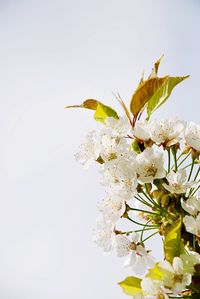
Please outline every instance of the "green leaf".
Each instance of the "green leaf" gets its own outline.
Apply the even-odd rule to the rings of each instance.
[[[94,117],[96,121],[100,121],[100,122],[104,123],[106,118],[108,117],[112,117],[116,119],[119,119],[119,117],[115,110],[112,108],[96,100],[92,99],[87,99],[89,100],[85,100],[82,104],[78,105],[67,106],[64,108],[84,108],[92,110],[96,111],[95,112]]]
[[[97,106],[95,114],[94,113],[94,118],[96,121],[100,121],[100,122],[104,123],[106,118],[108,117],[112,117],[116,119],[119,119],[119,117],[115,111],[116,110],[114,110],[110,107],[103,104],[99,102]]]
[[[167,76],[161,77],[157,76],[161,60],[163,55],[159,60],[155,62],[154,66],[150,75],[147,80],[141,79],[138,87],[131,98],[130,109],[133,115],[135,120],[138,118],[147,106],[148,119],[153,112],[157,109],[167,100],[171,93],[174,87],[181,82],[190,76],[176,77]]]
[[[145,276],[151,278],[153,280],[157,280],[161,281],[162,279],[163,273],[160,267],[159,268],[159,264],[157,263],[154,268],[149,269],[149,271],[147,275]]]
[[[123,281],[119,283],[119,284],[123,290],[126,295],[134,296],[134,295],[138,294],[142,294],[141,283],[142,279],[135,277],[128,277]]]
[[[166,78],[163,82],[155,91],[152,95],[148,102],[147,107],[148,118],[150,118],[151,114],[157,109],[164,103],[166,102],[175,86],[181,82],[189,77],[190,76],[185,76],[181,77],[166,77]]]
[[[164,240],[164,251],[166,260],[172,263],[174,257],[178,256],[182,253],[183,249],[183,245],[181,237],[181,233],[182,221],[181,216],[174,224],[166,234]]]
[[[167,80],[168,76],[160,78],[156,77],[150,78],[140,83],[138,87],[131,98],[130,109],[134,117],[138,117],[137,116],[145,106],[148,101],[150,101],[150,100],[156,92],[163,84],[166,80]]]
[[[89,99],[85,100],[82,104],[78,105],[65,106],[65,108],[84,108],[94,110],[98,109],[97,108],[97,106],[99,102],[96,100],[92,99]]]
[[[162,55],[154,64],[154,66],[150,75],[149,78],[157,77],[158,70],[160,65],[161,60],[163,59],[164,55]]]

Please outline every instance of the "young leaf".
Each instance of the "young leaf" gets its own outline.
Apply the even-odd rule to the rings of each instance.
[[[151,73],[149,77],[149,78],[153,78],[158,76],[157,75],[160,64],[161,61],[164,56],[163,54],[155,63]]]
[[[96,110],[97,106],[99,102],[99,101],[92,99],[88,99],[83,102],[83,103],[79,105],[65,106],[65,108],[84,108],[94,110]]]
[[[171,228],[166,234],[164,240],[164,249],[165,257],[167,261],[172,262],[174,257],[178,256],[182,253],[183,247],[183,245],[181,237],[181,233],[182,221],[181,216],[174,224]]]
[[[94,117],[96,121],[104,122],[107,117],[112,117],[116,119],[119,119],[119,117],[117,113],[113,108],[109,107],[98,101],[93,99],[90,99],[86,100],[80,105],[67,106],[64,108],[84,108],[92,110],[96,111],[95,112]]]
[[[167,80],[168,76],[160,78],[156,77],[155,77],[147,79],[147,80],[140,84],[134,93],[131,99],[130,108],[131,111],[134,117],[136,118],[138,114],[145,106],[148,101],[150,101],[150,100],[155,93],[163,84],[166,80]]]
[[[156,89],[153,95],[152,93],[152,97],[149,100],[147,106],[148,119],[149,117],[150,119],[151,114],[157,109],[167,100],[171,93],[174,87],[181,82],[189,77],[190,76],[185,76],[181,77],[167,77],[157,90]]]
[[[96,121],[100,121],[100,122],[104,123],[106,118],[108,117],[112,117],[116,119],[119,119],[119,117],[115,111],[116,110],[114,110],[110,107],[103,104],[99,102],[96,109],[94,116],[94,118]]]
[[[142,280],[140,278],[134,277],[127,277],[125,280],[119,283],[118,283],[121,287],[126,295],[134,296],[134,295],[138,294],[142,294],[141,283]]]

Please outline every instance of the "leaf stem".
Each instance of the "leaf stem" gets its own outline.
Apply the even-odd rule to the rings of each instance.
[[[149,192],[146,184],[145,183],[145,187],[147,194],[142,190],[142,192],[147,199],[155,206],[159,207],[159,205],[154,201]]]
[[[191,197],[192,196],[199,190],[200,186],[200,185],[191,193]]]
[[[157,231],[154,233],[142,240],[142,242],[145,242],[146,241],[158,233],[160,232],[158,231]]]
[[[140,240],[142,242],[144,231],[146,230],[145,227],[148,227],[148,222],[149,224],[150,220],[148,220],[143,228],[141,233]]]
[[[177,163],[176,150],[174,146],[172,148],[172,152],[174,159],[174,169],[176,173],[178,168]]]
[[[186,156],[178,165],[178,167],[180,167],[190,155],[190,151]],[[180,156],[179,155],[179,157],[180,157]],[[177,159],[177,161],[178,161],[178,160]]]
[[[136,196],[135,197],[136,199],[145,205],[150,206],[148,207],[152,208],[152,206],[142,198],[141,197],[139,194]]]
[[[138,225],[145,227],[155,227],[155,225],[148,225],[148,226],[138,222],[132,219],[128,216],[126,218],[130,221]],[[150,221],[150,220],[149,219],[149,221]]]
[[[196,180],[200,172],[200,165],[199,167],[196,174],[194,178],[194,182]]]
[[[130,210],[142,212],[147,213],[154,215],[158,215],[159,217],[160,214],[153,212],[145,210],[134,208],[129,207]]]
[[[171,155],[170,148],[167,150],[168,154],[168,174],[170,172],[171,162]]]
[[[188,177],[188,181],[190,181],[192,174],[194,168],[195,158],[192,158],[192,160],[190,172]]]

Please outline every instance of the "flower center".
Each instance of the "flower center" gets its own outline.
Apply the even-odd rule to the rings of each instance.
[[[155,176],[157,172],[157,168],[156,168],[155,164],[151,164],[151,166],[150,164],[146,170],[146,175],[149,176],[153,176],[154,177]]]
[[[183,274],[175,274],[174,277],[174,282],[177,283],[181,283],[183,279]]]
[[[137,246],[133,241],[132,244],[131,242],[129,246],[130,250],[136,250]]]

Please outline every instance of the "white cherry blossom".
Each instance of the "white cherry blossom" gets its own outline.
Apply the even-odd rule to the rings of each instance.
[[[127,136],[127,135],[131,129],[130,123],[127,117],[125,116],[123,116],[118,119],[111,117],[106,118],[105,122],[105,126],[102,127],[102,132],[106,135],[108,135],[114,138],[121,138]]]
[[[170,171],[166,178],[169,184],[163,183],[163,187],[167,190],[173,194],[179,194],[186,193],[187,190],[193,186],[194,186],[194,182],[188,182],[187,179],[187,173],[185,169],[181,169],[176,172],[174,171]]]
[[[104,224],[103,222],[98,225],[94,235],[93,239],[96,244],[103,249],[104,252],[108,252],[112,250],[114,248],[114,244],[115,236],[114,229],[112,225],[105,223]]]
[[[106,163],[103,170],[103,184],[110,187],[108,188],[113,192],[118,193],[123,195],[127,200],[134,196],[137,192],[136,188],[137,188],[138,183],[136,173],[136,165],[135,158],[136,154],[135,153],[130,151],[129,156],[129,160],[127,157],[121,156],[118,158],[114,160],[112,160]]]
[[[152,183],[154,179],[160,179],[166,176],[166,172],[164,169],[164,159],[163,154],[159,152],[154,152],[153,148],[147,147],[142,153],[137,155],[136,160],[136,169],[138,176],[138,180],[142,183]]]
[[[98,208],[101,213],[102,213],[102,217],[103,217],[106,223],[114,224],[118,223],[117,222],[124,213],[126,209],[126,204],[124,199],[123,201],[123,197],[117,195],[117,194],[113,194],[98,204]]]
[[[190,216],[186,215],[183,219],[183,222],[185,226],[186,230],[186,231],[199,237],[200,237],[200,214],[198,214],[197,217]]]
[[[161,281],[155,280],[151,280],[153,279],[147,277],[142,280],[141,285],[143,292],[145,296],[145,299],[169,299],[168,293],[171,292],[165,288],[163,282]]]
[[[185,132],[185,140],[187,145],[198,151],[200,151],[200,125],[193,123],[195,122],[190,122],[187,126]]]
[[[161,268],[163,275],[162,280],[166,286],[170,288],[173,292],[173,293],[177,294],[182,291],[186,289],[186,287],[190,285],[193,276],[185,271],[183,262],[180,257],[174,257],[172,265],[167,261],[160,262],[159,265]]]
[[[86,168],[87,168],[95,161],[96,161],[99,156],[101,148],[99,139],[98,135],[96,131],[92,131],[85,136],[84,142],[80,145],[79,150],[75,155],[76,160]]]
[[[180,141],[183,136],[184,131],[185,127],[185,123],[182,121],[175,119],[163,119],[159,120],[154,120],[150,122],[149,127],[150,135],[152,140],[157,144],[164,144],[168,146],[171,146],[180,142]]]
[[[182,254],[180,257],[182,261],[183,265],[183,266],[185,273],[192,274],[194,274],[195,271],[194,266],[198,264],[200,264],[200,254],[196,252],[192,251],[187,251],[187,254]]]
[[[198,192],[196,196],[193,196],[189,198],[185,201],[186,200],[181,199],[181,204],[183,209],[191,215],[193,216],[197,215],[198,212],[200,212],[200,195]]]
[[[138,243],[139,239],[139,234],[135,233],[133,233],[128,236],[122,235],[117,235],[115,241],[116,245],[115,246],[117,254],[117,256],[122,257],[128,256],[124,263],[124,266],[129,267],[133,268],[132,269],[135,273],[140,275],[144,273],[146,269],[151,267],[155,264],[153,258],[148,252],[142,245]]]
[[[140,140],[144,141],[148,141],[151,137],[150,138],[149,127],[149,122],[148,122],[145,120],[137,122],[132,132],[133,135]]]

